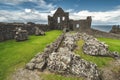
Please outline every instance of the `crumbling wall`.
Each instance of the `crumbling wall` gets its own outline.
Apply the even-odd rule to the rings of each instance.
[[[81,20],[73,20],[69,19],[69,13],[68,12],[64,12],[62,8],[58,8],[57,10],[53,15],[53,16],[54,17],[48,16],[48,24],[51,30],[52,29],[58,29],[63,30],[65,28],[68,30],[81,31],[85,31],[90,30],[91,26],[92,19],[91,16],[88,16],[87,19]],[[79,27],[76,27],[76,25],[79,25]]]
[[[14,33],[15,26],[13,24],[13,27],[10,23],[9,25],[1,23],[0,26],[0,41],[2,41],[12,39],[14,38],[15,32]]]
[[[55,12],[53,16],[54,17],[48,16],[48,24],[51,30],[52,29],[58,29],[63,30],[65,28],[69,28],[69,13],[68,12],[64,12],[62,8],[58,8],[56,12]]]
[[[73,26],[73,30],[75,31],[84,32],[92,30],[91,29],[91,24],[92,20],[91,16],[88,16],[87,19],[81,20],[72,20],[71,23]]]
[[[9,39],[14,39],[15,35],[15,30],[17,27],[21,27],[22,30],[27,30],[28,34],[28,35],[32,35],[35,34],[35,26],[36,26],[40,29],[44,31],[45,31],[49,30],[48,26],[43,24],[37,24],[28,22],[27,24],[21,23],[0,23],[0,41],[11,40]]]

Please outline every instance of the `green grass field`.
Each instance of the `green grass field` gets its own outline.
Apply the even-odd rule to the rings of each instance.
[[[86,59],[84,60],[90,61],[97,64],[99,68],[103,67],[109,64],[109,62],[113,60],[113,58],[107,57],[100,57],[90,56],[83,53],[82,47],[84,43],[84,41],[83,40],[79,40],[77,43],[79,47],[77,50],[74,51],[82,57],[80,58]],[[97,39],[103,42],[104,42],[109,45],[109,50],[112,51],[118,51],[120,54],[120,40],[115,39],[103,38],[99,38]]]
[[[104,42],[109,45],[110,52],[111,51],[118,51],[120,54],[120,40],[107,38],[98,38],[99,40]]]
[[[53,31],[46,32],[46,35],[44,36],[29,36],[29,40],[21,42],[17,42],[14,40],[10,40],[3,42],[0,43],[0,80],[6,80],[6,78],[10,78],[9,77],[13,72],[19,68],[24,67],[26,63],[30,61],[30,59],[34,57],[34,55],[38,53],[38,52],[42,52],[46,46],[48,44],[54,41],[55,41],[55,39],[63,32],[55,30]],[[105,57],[99,57],[91,56],[84,54],[83,55],[82,46],[84,43],[84,41],[83,40],[79,40],[77,43],[79,47],[80,48],[74,51],[82,57],[80,58],[86,59],[84,60],[90,61],[97,64],[98,66],[99,67],[103,67],[110,63],[109,62],[113,60],[113,58]],[[68,77],[63,76],[55,74],[41,74],[43,75],[39,75],[45,80],[83,80],[82,78]],[[99,40],[104,42],[109,45],[109,49],[112,51],[118,51],[120,54],[120,40],[104,38],[98,38]]]
[[[11,75],[9,74],[12,74],[17,68],[24,67],[26,63],[30,61],[30,59],[34,57],[34,55],[38,53],[39,52],[43,51],[43,50],[46,46],[48,44],[54,41],[55,41],[55,39],[63,32],[59,31],[55,30],[56,31],[52,31],[46,32],[46,35],[44,36],[29,36],[29,40],[21,42],[17,42],[14,40],[10,40],[3,42],[0,43],[0,80],[6,80],[7,77]]]

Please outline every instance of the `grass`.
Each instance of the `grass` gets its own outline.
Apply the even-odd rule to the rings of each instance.
[[[105,57],[101,57],[91,56],[83,53],[82,47],[84,43],[84,41],[83,40],[79,40],[77,43],[77,44],[79,48],[75,50],[75,53],[79,55],[80,55],[80,57],[86,60],[94,63],[97,64],[98,67],[100,68],[105,66],[108,65],[111,60],[113,60],[113,58]]]
[[[14,40],[10,40],[3,42],[0,43],[0,80],[7,80],[5,79],[9,77],[7,76],[10,76],[16,69],[20,67],[24,67],[24,65],[28,62],[29,62],[30,59],[34,57],[34,55],[38,53],[39,52],[43,51],[43,50],[46,46],[48,44],[54,41],[62,32],[60,31],[55,30],[53,31],[46,32],[46,35],[44,36],[31,36],[30,35],[29,40],[21,42],[17,42]]]
[[[82,78],[75,77],[69,76],[64,76],[57,74],[43,74],[41,75],[44,80],[85,80]]]
[[[111,51],[118,51],[120,54],[120,40],[116,39],[106,38],[98,38],[99,40],[104,42],[109,45],[110,52]]]

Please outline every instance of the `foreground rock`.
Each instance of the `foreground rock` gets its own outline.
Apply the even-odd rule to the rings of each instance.
[[[75,42],[79,39],[78,34],[65,34],[65,36],[63,35],[59,37],[56,41],[51,44],[46,47],[48,48],[45,48],[44,52],[40,54],[40,53],[35,56],[26,66],[26,68],[32,70],[36,69],[42,71],[45,69],[47,69],[51,72],[62,74],[68,75],[72,75],[76,76],[81,77],[81,76],[86,78],[88,80],[100,80],[100,73],[98,69],[97,68],[96,64],[94,64],[85,60],[81,59],[79,55],[77,55],[73,52],[72,51],[74,50]]]
[[[79,55],[75,55],[75,53],[70,51],[69,50],[67,47],[65,48],[60,48],[58,52],[54,52],[50,54],[52,55],[49,56],[48,62],[48,66],[47,66],[50,71],[53,72],[64,74],[70,74],[75,76],[79,76],[80,78],[80,76],[85,77],[89,80],[100,80],[100,74],[98,70],[96,65],[90,62],[86,61],[83,59],[81,59]]]

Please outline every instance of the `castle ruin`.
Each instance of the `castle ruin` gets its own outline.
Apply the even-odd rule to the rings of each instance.
[[[52,17],[50,16],[48,16],[48,25],[50,28],[51,29],[58,29],[63,30],[65,27],[67,30],[82,31],[87,31],[91,29],[91,24],[92,20],[91,16],[88,16],[87,19],[81,20],[75,20],[69,19],[69,13],[68,12],[64,12],[64,10],[63,9],[59,7],[55,13],[54,13]]]

